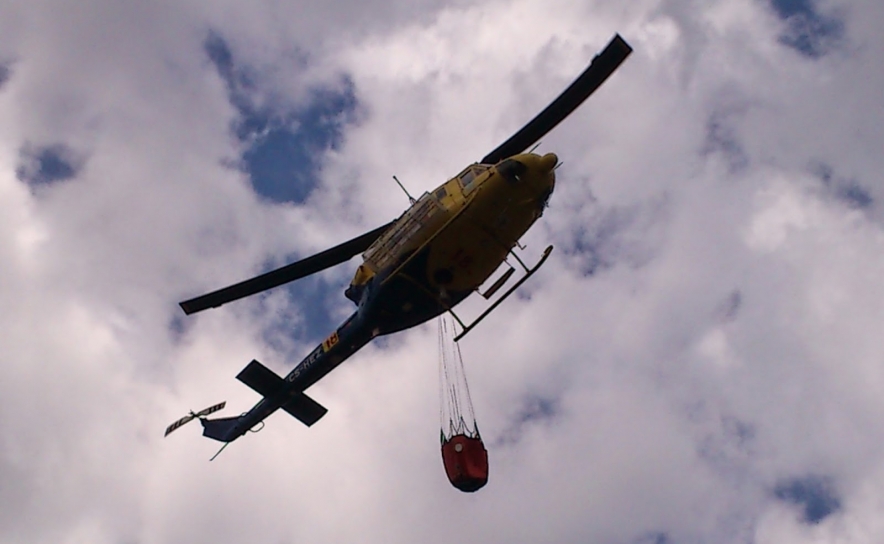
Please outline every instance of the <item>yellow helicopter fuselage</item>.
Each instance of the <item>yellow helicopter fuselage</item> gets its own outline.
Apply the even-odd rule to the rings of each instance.
[[[368,289],[373,291],[372,306],[380,307],[378,334],[385,334],[406,328],[431,318],[451,308],[481,286],[501,264],[520,238],[541,215],[554,188],[557,157],[553,154],[540,155],[529,153],[511,157],[494,165],[473,164],[433,191],[424,194],[382,235],[363,254],[363,261],[345,294],[359,304]]]

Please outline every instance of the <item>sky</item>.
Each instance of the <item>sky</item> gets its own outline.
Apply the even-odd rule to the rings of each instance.
[[[620,2],[550,0],[154,2],[0,0],[0,539],[3,543],[448,542],[655,544],[734,543],[871,543],[884,541],[884,285],[883,36],[884,4],[869,0],[628,0]],[[371,343],[309,391],[330,413],[309,429],[285,414],[273,414],[259,434],[244,436],[209,463],[218,446],[193,423],[164,439],[165,426],[188,412],[227,400],[226,416],[248,410],[259,396],[234,378],[253,357],[283,375],[354,310],[342,295],[359,259],[293,285],[186,318],[176,303],[325,249],[395,218],[409,205],[393,174],[415,195],[436,187],[501,143],[564,89],[617,32],[635,52],[593,97],[539,144],[562,159],[549,209],[522,240],[526,262],[555,246],[547,265],[460,343],[474,406],[490,459],[490,483],[475,494],[460,494],[445,479],[439,448],[437,324],[432,322]],[[465,320],[480,313],[483,301],[469,299],[457,311]]]

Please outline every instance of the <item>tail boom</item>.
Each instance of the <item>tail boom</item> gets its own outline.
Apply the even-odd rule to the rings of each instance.
[[[252,409],[238,417],[222,418],[212,420],[201,418],[204,436],[223,442],[229,443],[253,428],[278,409],[282,409],[309,427],[314,424],[326,414],[328,410],[303,392],[306,389],[340,364],[372,339],[373,335],[362,326],[357,314],[353,314],[348,320],[310,353],[284,379],[256,360],[252,360],[236,377],[264,397]]]

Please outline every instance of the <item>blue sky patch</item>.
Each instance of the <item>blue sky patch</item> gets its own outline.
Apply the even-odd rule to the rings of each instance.
[[[11,72],[10,68],[6,65],[0,64],[0,90],[8,82],[11,76]]]
[[[733,321],[736,317],[743,303],[743,295],[739,289],[735,289],[720,306],[720,314],[723,321],[728,322]]]
[[[773,489],[775,497],[786,502],[802,507],[803,522],[816,525],[830,515],[837,512],[841,509],[841,503],[829,479],[814,476],[784,480]]]
[[[751,423],[731,415],[721,415],[717,426],[710,426],[708,408],[705,403],[699,402],[694,406],[689,408],[689,417],[708,429],[696,443],[698,455],[720,476],[729,481],[740,481],[745,479],[747,466],[754,454],[756,434],[755,426]]]
[[[168,324],[168,330],[172,341],[176,343],[182,340],[190,326],[195,320],[188,320],[186,315],[178,308],[176,307],[172,316]]]
[[[778,16],[786,22],[788,28],[780,37],[780,42],[811,58],[819,58],[827,53],[842,39],[844,32],[844,21],[820,13],[817,9],[815,0],[771,0],[771,5]]]
[[[673,544],[666,533],[660,532],[658,533],[652,533],[644,536],[635,542],[635,544]]]
[[[871,192],[857,181],[853,179],[844,178],[836,175],[832,166],[828,164],[820,162],[811,167],[813,174],[822,181],[823,186],[830,195],[852,208],[861,209],[867,209],[872,207],[875,202]]]
[[[526,426],[537,423],[547,423],[552,421],[561,413],[559,398],[531,395],[524,399],[521,410],[517,413],[511,425],[494,441],[495,445],[515,444],[520,440]]]
[[[553,399],[541,397],[533,397],[526,400],[524,404],[523,408],[518,417],[518,423],[526,423],[534,421],[539,421],[548,420],[554,418],[559,411],[558,403],[558,399]]]
[[[268,199],[278,202],[304,202],[312,189],[316,186],[323,155],[326,150],[338,148],[341,142],[343,129],[353,121],[356,105],[353,83],[348,80],[341,90],[324,89],[313,91],[310,105],[285,119],[269,120],[262,132],[256,133],[243,157],[246,169],[257,192]]]
[[[575,259],[582,275],[589,277],[614,265],[621,249],[621,237],[623,232],[635,223],[637,210],[615,206],[598,212],[590,216],[584,216],[578,227],[569,231],[567,239],[563,240],[560,245],[564,254]]]
[[[271,99],[273,89],[264,88],[258,71],[244,63],[239,63],[226,40],[216,33],[211,33],[204,44],[205,52],[224,82],[230,103],[237,109],[238,117],[231,128],[235,136],[244,145],[239,165],[248,176],[255,192],[271,202],[303,204],[317,186],[325,152],[341,146],[343,129],[356,120],[357,102],[354,83],[345,77],[329,88],[313,88],[305,105],[294,110]],[[267,331],[264,339],[281,350],[290,339],[304,341],[320,341],[340,324],[331,311],[336,297],[343,300],[344,284],[331,284],[315,276],[296,281],[284,287],[288,296],[298,307],[288,308],[274,318],[274,325]],[[264,270],[270,270],[309,255],[292,255],[283,263],[268,263]],[[291,312],[304,312],[304,321],[297,315]],[[303,68],[296,62],[292,70]],[[306,57],[300,61],[306,65]]]
[[[19,163],[16,169],[18,179],[32,185],[48,185],[75,177],[81,168],[82,162],[71,149],[66,146],[59,144],[44,146],[35,146],[27,144],[20,150]]]
[[[233,131],[245,146],[242,158],[242,166],[257,193],[270,201],[282,203],[303,203],[317,185],[324,154],[328,149],[337,149],[341,144],[343,130],[356,119],[357,103],[354,84],[349,78],[344,78],[334,87],[313,89],[306,105],[294,111],[278,111],[278,105],[258,105],[267,94],[260,86],[254,70],[237,64],[228,44],[218,34],[211,34],[205,44],[206,52],[227,87],[229,99],[240,114]]]
[[[319,275],[314,275],[293,282],[284,287],[290,300],[295,301],[297,305],[288,305],[279,315],[275,316],[273,328],[265,334],[265,341],[276,348],[284,351],[283,340],[293,339],[311,344],[321,342],[342,323],[344,318],[339,319],[332,311],[335,298],[348,302],[342,294],[347,285],[331,284]],[[295,315],[296,311],[303,315]],[[356,311],[356,305],[351,308]]]
[[[735,112],[719,112],[712,113],[707,122],[705,139],[702,151],[703,156],[716,153],[720,154],[726,161],[730,172],[736,172],[748,167],[749,160],[739,140],[731,119]]]
[[[835,194],[837,198],[852,207],[861,209],[868,208],[873,204],[874,201],[869,191],[857,183],[852,181],[848,181],[839,185],[835,190]]]

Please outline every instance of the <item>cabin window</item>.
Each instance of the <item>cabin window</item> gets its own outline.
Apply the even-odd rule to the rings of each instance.
[[[460,178],[462,184],[465,189],[471,186],[476,177],[476,173],[473,169],[469,169],[463,173]]]
[[[391,264],[395,258],[401,253],[401,249],[411,240],[412,235],[420,229],[441,207],[436,200],[431,197],[430,193],[425,192],[418,201],[401,216],[394,225],[369,247],[363,255],[365,260],[374,270],[379,270]]]
[[[460,174],[459,178],[465,195],[471,192],[476,186],[476,182],[481,175],[488,169],[488,166],[482,165],[473,165]]]

